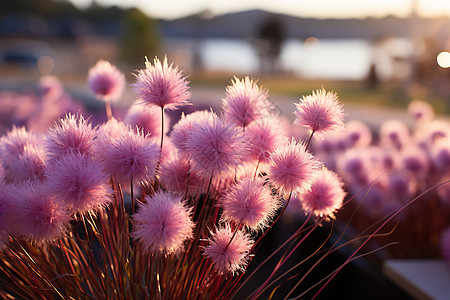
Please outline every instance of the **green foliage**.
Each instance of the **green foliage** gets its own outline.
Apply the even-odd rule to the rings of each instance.
[[[122,59],[127,62],[130,63],[133,68],[143,65],[145,56],[150,58],[156,55],[159,47],[159,37],[156,20],[150,18],[137,9],[134,8],[127,11],[125,14],[123,22],[123,28],[124,32],[121,39],[120,46]]]

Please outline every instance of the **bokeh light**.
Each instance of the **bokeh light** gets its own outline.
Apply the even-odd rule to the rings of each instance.
[[[48,74],[52,72],[54,68],[54,59],[49,56],[41,56],[37,62],[37,67],[40,73],[43,74]]]
[[[305,39],[304,44],[305,50],[309,52],[314,52],[319,50],[320,46],[320,40],[315,37],[309,37]]]
[[[438,54],[437,58],[437,62],[440,67],[445,68],[449,68],[450,66],[450,52],[442,52]]]

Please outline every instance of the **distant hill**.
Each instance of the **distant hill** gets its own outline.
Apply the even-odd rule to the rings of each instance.
[[[194,15],[174,20],[160,22],[162,34],[168,37],[199,37],[246,38],[256,36],[259,29],[267,20],[276,19],[281,23],[286,38],[297,38],[301,39],[311,36],[322,38],[358,38],[375,39],[388,36],[409,36],[413,33],[423,35],[432,35],[436,38],[449,38],[450,32],[450,18],[444,17],[436,19],[416,18],[414,22],[410,19],[391,16],[380,18],[352,19],[326,19],[304,18],[272,13],[261,10],[252,10],[211,17],[206,13]]]

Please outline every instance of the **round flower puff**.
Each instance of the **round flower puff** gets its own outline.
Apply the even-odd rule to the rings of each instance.
[[[319,136],[330,135],[338,135],[344,131],[344,122],[343,124],[344,114],[342,104],[339,103],[336,93],[332,92],[327,92],[323,89],[314,92],[310,95],[303,97],[296,105],[297,110],[293,113],[297,116],[294,121],[294,125],[305,126]]]
[[[212,231],[211,236],[208,240],[208,245],[204,247],[204,251],[203,254],[212,261],[217,271],[222,274],[225,273],[229,273],[234,274],[244,270],[248,260],[250,251],[254,242],[246,233],[239,229],[235,234],[227,223],[224,227],[218,229],[213,233]]]
[[[140,204],[138,211],[134,216],[134,230],[132,234],[134,238],[140,241],[144,247],[144,251],[161,251],[167,254],[181,251],[185,240],[191,238],[194,224],[190,217],[191,209],[185,207],[181,197],[165,192],[159,191],[151,196],[146,196],[146,202]]]
[[[169,65],[166,57],[162,62],[157,58],[155,58],[153,65],[147,61],[146,64],[146,68],[139,70],[136,76],[136,83],[133,84],[134,90],[142,101],[144,105],[160,107],[169,110],[174,110],[181,106],[186,105],[190,97],[190,93],[188,90],[188,83],[179,70],[171,64]]]

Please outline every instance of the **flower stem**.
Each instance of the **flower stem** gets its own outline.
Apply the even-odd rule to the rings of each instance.
[[[107,100],[109,101],[105,101],[105,107],[107,119],[110,120],[112,119],[112,108],[111,101]]]
[[[309,138],[305,147],[305,151],[307,150],[310,144],[312,139],[315,132],[315,130],[312,130],[311,134]]]

